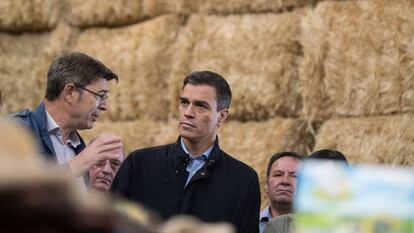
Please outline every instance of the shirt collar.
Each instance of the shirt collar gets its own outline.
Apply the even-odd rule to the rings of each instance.
[[[260,222],[266,222],[273,218],[270,211],[270,204],[267,206],[266,206],[260,214]]]
[[[56,122],[46,110],[47,127],[48,132],[50,133],[50,132],[60,128],[58,124]]]
[[[195,158],[199,157],[203,155],[207,158],[209,158],[209,157],[214,146],[214,144],[209,148],[205,151],[199,155],[194,156],[190,154],[184,142],[182,137],[180,137],[181,145],[182,148],[186,154],[190,155],[190,157]]]
[[[79,138],[75,131],[73,131],[71,132],[67,141],[68,142],[62,142],[62,132],[59,126],[49,113],[46,110],[47,128],[49,134],[53,134],[57,137],[58,137],[62,144],[66,144],[70,143],[71,146],[76,147],[80,145],[81,143]]]

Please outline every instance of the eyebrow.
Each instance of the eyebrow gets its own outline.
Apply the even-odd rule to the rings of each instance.
[[[193,104],[199,105],[208,106],[209,107],[210,106],[208,102],[199,100],[197,100],[193,102],[195,103]]]
[[[210,105],[207,101],[199,100],[194,100],[193,103],[197,105],[201,105],[210,106]],[[183,101],[192,102],[186,97],[182,97],[181,95],[180,100]]]
[[[185,97],[180,97],[180,99],[179,97],[180,101],[185,101],[189,102],[189,100]]]
[[[283,173],[287,171],[287,172],[292,173],[296,173],[299,171],[295,171],[283,170],[277,170],[274,172],[283,172]]]

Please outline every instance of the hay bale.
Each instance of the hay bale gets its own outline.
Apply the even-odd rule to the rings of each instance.
[[[314,150],[326,148],[336,149],[344,153],[351,162],[360,163],[369,163],[394,165],[414,166],[414,124],[413,126],[414,115],[410,114],[403,114],[403,115],[380,117],[348,118],[341,118],[328,120],[322,126],[316,137],[316,144]]]
[[[67,2],[69,3],[68,11],[67,20],[71,25],[83,28],[93,26],[116,26],[134,23],[143,18],[141,14],[143,1],[139,0],[120,0],[116,1],[104,0],[91,0],[87,1],[79,0],[71,0]]]
[[[190,11],[187,6],[184,1],[185,0],[177,0],[173,1],[167,0],[142,0],[142,16],[147,18],[151,18],[164,14],[172,13],[177,14],[188,14],[195,13]]]
[[[267,163],[272,154],[283,151],[293,151],[305,154],[313,145],[313,137],[307,129],[307,125],[301,120],[289,118],[288,119],[280,118],[276,118],[261,122],[249,122],[243,123],[235,121],[230,121],[224,124],[220,131],[219,141],[222,149],[231,155],[254,168],[258,174],[260,182],[262,198],[262,207],[268,204],[268,199],[264,187],[266,176]]]
[[[183,78],[193,70],[210,70],[220,73],[228,81],[232,88],[234,98],[230,111],[232,118],[243,121],[252,120],[265,120],[277,116],[297,116],[301,107],[301,99],[298,91],[298,74],[297,61],[301,53],[299,42],[299,24],[300,16],[305,10],[277,15],[268,14],[233,16],[201,16],[195,15],[190,18],[186,28],[175,46],[173,72],[170,85],[170,94],[173,101],[171,105],[171,113],[178,105],[178,96],[180,92]]]
[[[5,114],[9,114],[15,112],[28,108],[34,109],[42,100],[45,94],[48,68],[51,62],[56,55],[66,47],[70,32],[70,28],[64,25],[59,25],[54,32],[33,34],[26,33],[20,34],[12,34],[0,33],[0,90],[2,94],[3,104],[1,112]]]
[[[169,48],[175,40],[180,24],[180,18],[172,15],[165,15],[149,21],[136,25],[115,29],[89,29],[80,34],[77,42],[74,47],[75,50],[79,50],[96,57],[109,67],[120,76],[119,85],[113,85],[109,110],[107,115],[113,120],[134,120],[144,116],[148,116],[154,119],[166,119],[168,114],[168,104],[170,100],[168,96],[162,93],[167,89],[167,81],[169,76],[170,70],[171,57]]]
[[[157,0],[158,1],[151,0],[143,1],[143,10],[144,14],[150,17],[166,13],[176,13],[188,15],[193,13],[208,14],[218,14],[222,15],[231,14],[266,13],[272,12],[273,13],[279,13],[285,11],[291,11],[294,9],[314,5],[319,0],[287,0],[281,1],[261,0],[257,1],[239,0],[228,0],[230,1],[212,0],[207,1],[199,0],[181,0],[177,1]]]
[[[26,31],[30,31],[49,30],[54,28],[59,18],[60,12],[60,5],[61,1],[57,0],[2,0],[0,3],[0,30],[16,32]]]
[[[177,0],[173,1],[163,0],[136,0],[130,1],[126,0],[112,1],[107,0],[101,1],[96,0],[90,1],[73,0],[68,2],[69,6],[69,12],[67,17],[69,24],[83,28],[93,26],[116,26],[129,24],[150,18],[153,18],[163,14],[173,13],[176,14],[189,15],[194,13],[209,14],[235,14],[258,13],[269,13],[267,12],[279,13],[283,11],[291,11],[296,8],[314,5],[319,0],[296,0],[280,1],[262,0],[258,1],[238,0],[223,1],[219,0],[210,1],[194,0]]]
[[[334,116],[362,116],[379,115],[412,111],[414,107],[414,52],[413,46],[414,26],[414,3],[408,0],[398,1],[378,0],[380,1],[366,1],[322,2],[302,20],[302,32],[301,42],[304,56],[300,66],[301,90],[303,94],[304,117],[310,120],[315,119],[321,120]]]
[[[79,131],[87,143],[88,142],[95,137],[102,133],[111,132],[120,136],[124,145],[125,154],[127,155],[136,149],[171,143],[175,141],[178,135],[178,121],[171,119],[165,122],[148,119],[139,119],[141,120],[129,121],[119,121],[115,122],[107,121],[97,122],[94,128],[90,130]]]

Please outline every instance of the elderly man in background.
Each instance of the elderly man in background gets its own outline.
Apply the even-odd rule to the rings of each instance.
[[[91,129],[101,114],[108,106],[109,80],[118,80],[118,76],[99,61],[83,53],[75,52],[61,55],[53,61],[49,68],[47,76],[47,87],[44,101],[39,105],[35,111],[25,110],[14,114],[14,118],[29,129],[37,141],[39,152],[44,158],[52,160],[57,164],[68,168],[82,187],[86,188],[86,183],[82,176],[86,176],[89,169],[99,162],[108,159],[114,159],[117,155],[105,152],[121,148],[122,144],[119,136],[107,134],[99,137],[87,147],[76,130]]]
[[[260,213],[259,222],[260,220],[260,233],[263,233],[268,222],[274,217],[292,212],[293,197],[296,189],[296,179],[301,163],[303,156],[293,152],[282,152],[272,155],[267,165],[265,189],[269,199],[270,204]]]
[[[89,169],[89,187],[95,190],[104,192],[108,192],[110,189],[114,178],[122,163],[124,159],[124,153],[122,147],[106,152],[113,154],[109,158],[99,161],[95,164]]]

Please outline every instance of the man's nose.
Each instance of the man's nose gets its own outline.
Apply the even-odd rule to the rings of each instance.
[[[98,108],[102,111],[106,111],[108,106],[108,100],[103,100],[102,102],[101,100],[98,106]]]
[[[282,177],[281,182],[281,183],[286,184],[291,184],[291,179],[290,175],[285,173]]]
[[[193,118],[194,116],[194,106],[191,104],[189,104],[184,110],[184,115],[189,118]]]
[[[112,172],[111,168],[110,163],[109,161],[106,161],[105,166],[104,165],[102,172],[103,170],[103,173],[107,174],[111,174],[111,170]]]

